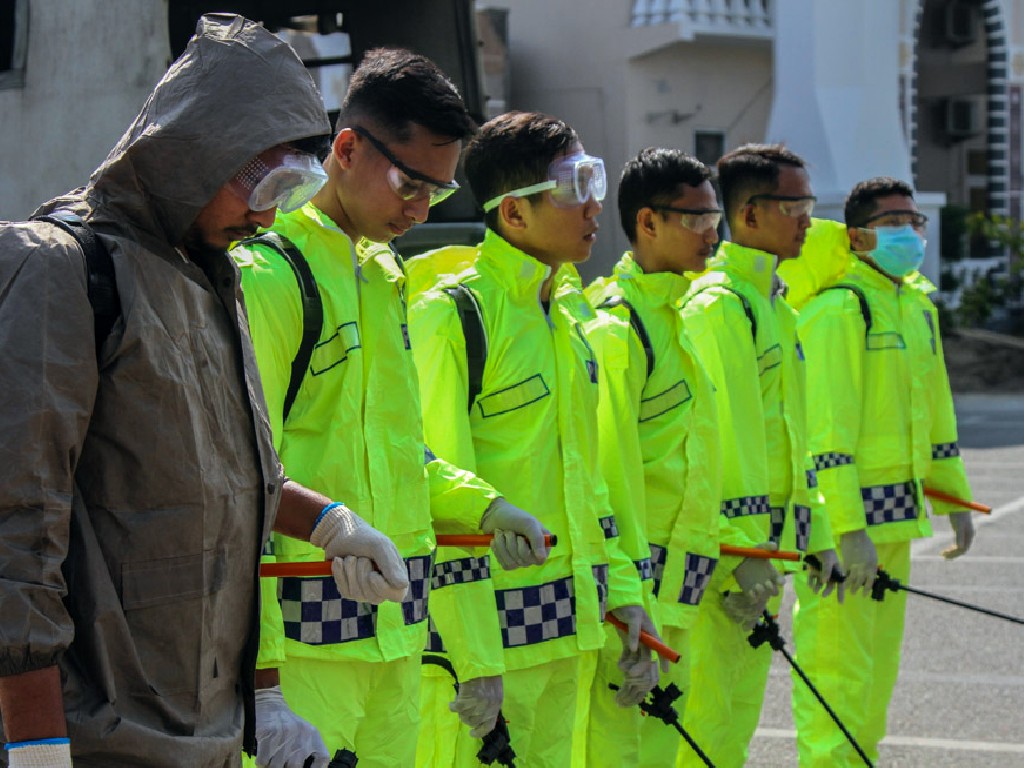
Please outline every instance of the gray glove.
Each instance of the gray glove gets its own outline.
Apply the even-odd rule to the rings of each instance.
[[[462,723],[471,728],[470,735],[474,738],[481,738],[494,730],[503,699],[503,680],[501,675],[469,679],[461,683],[455,700],[449,704],[449,709],[458,714]]]
[[[403,601],[409,587],[408,570],[398,550],[388,537],[365,522],[354,512],[343,505],[329,509],[310,534],[310,543],[324,550],[326,556],[331,559],[352,556],[365,558],[372,562],[379,571],[363,581],[368,594],[371,592],[382,600]],[[331,568],[340,591],[354,588],[359,591],[361,586],[350,583],[344,565],[339,567],[336,562]]]
[[[753,629],[767,607],[768,598],[767,594],[760,598],[749,596],[742,592],[727,592],[722,595],[722,608],[727,617],[745,629]]]
[[[536,517],[506,501],[502,496],[491,501],[481,520],[480,528],[483,532],[495,534],[490,549],[504,570],[541,564],[546,560],[548,554],[544,536],[547,531]]]
[[[812,591],[819,593],[822,598],[826,598],[835,590],[838,603],[843,603],[845,582],[840,580],[843,576],[838,556],[835,548],[810,553],[820,562],[820,569],[809,564],[807,565],[808,571],[807,582]]]
[[[9,768],[72,768],[70,745],[66,743],[57,744],[47,743],[43,744],[33,743],[27,743],[23,745],[13,744],[7,744]]]
[[[772,564],[770,560],[755,558],[746,558],[733,570],[733,575],[743,593],[749,598],[763,599],[767,605],[767,599],[778,595],[784,583],[784,577]],[[777,545],[771,541],[756,545],[758,549],[773,551],[778,549]]]
[[[255,694],[256,733],[257,745],[256,765],[260,768],[304,768],[306,761],[312,756],[311,768],[327,768],[330,757],[326,746],[316,728],[293,712],[284,699],[279,685],[270,688],[258,689]]]
[[[974,540],[975,532],[971,512],[967,511],[949,513],[949,521],[954,533],[954,544],[941,552],[942,556],[947,559],[955,559],[968,551]]]
[[[877,574],[878,566],[877,552],[874,545],[865,529],[859,529],[841,534],[839,541],[843,564],[846,571],[845,587],[848,594],[855,594],[860,590],[865,596],[869,594]]]
[[[658,683],[659,674],[658,663],[651,650],[640,644],[640,631],[643,630],[660,640],[653,623],[641,605],[625,605],[609,612],[627,626],[627,631],[618,630],[622,644],[622,651],[617,666],[623,674],[623,682],[616,694],[616,703],[622,707],[629,707],[639,704]]]

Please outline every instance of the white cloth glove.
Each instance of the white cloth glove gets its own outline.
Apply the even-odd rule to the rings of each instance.
[[[969,511],[952,512],[948,516],[954,535],[954,544],[941,552],[942,556],[946,559],[955,559],[968,551],[973,543],[975,532],[972,515]]]
[[[763,597],[755,597],[749,596],[742,592],[729,592],[722,595],[722,608],[727,617],[745,629],[753,629],[767,607],[768,597],[766,592]]]
[[[767,599],[778,595],[784,583],[784,577],[772,564],[770,560],[757,558],[746,558],[733,570],[733,575],[740,588],[748,598],[763,599],[767,605]],[[765,542],[757,545],[758,549],[777,551],[778,545],[772,542]]]
[[[820,569],[808,564],[807,584],[813,592],[820,593],[821,598],[826,598],[835,590],[837,602],[842,603],[844,598],[845,581],[839,581],[843,576],[838,555],[835,548],[810,553],[820,562]],[[832,580],[834,575],[837,580]]]
[[[656,628],[641,605],[627,605],[613,609],[610,613],[626,625],[627,631],[618,630],[622,644],[622,651],[617,666],[623,674],[623,682],[616,694],[616,703],[622,707],[635,706],[645,699],[648,693],[657,685],[659,677],[659,665],[653,652],[640,643],[640,631],[643,630],[660,640]]]
[[[547,558],[548,553],[544,538],[547,531],[536,517],[499,497],[492,501],[481,519],[480,528],[483,532],[495,534],[490,549],[504,570],[511,570],[516,568],[542,564]]]
[[[69,743],[26,743],[22,746],[14,744],[7,744],[8,768],[72,768],[72,764]]]
[[[350,555],[332,559],[332,573],[341,595],[348,599],[366,603],[379,604],[386,600],[393,599],[397,592],[374,567],[373,561],[367,558]]]
[[[869,595],[878,571],[878,560],[876,548],[865,529],[851,531],[841,534],[839,540],[840,550],[847,577],[845,584],[847,593],[856,595],[859,589],[865,596]]]
[[[324,550],[326,556],[331,559],[352,556],[366,558],[376,565],[379,573],[368,577],[363,584],[379,598],[376,602],[387,600],[402,602],[409,588],[408,570],[398,550],[388,537],[365,522],[354,512],[342,504],[329,510],[315,527],[310,535],[310,543]],[[346,566],[339,567],[336,561],[331,567],[340,592],[359,585],[349,584]],[[361,566],[353,565],[353,569],[358,571]],[[339,579],[339,570],[345,575]]]
[[[330,759],[327,747],[315,727],[292,712],[285,701],[279,685],[268,688],[258,689],[255,694],[255,705],[257,750],[256,763],[259,768],[304,768],[306,761],[312,756],[311,768],[326,768]]]
[[[500,675],[474,678],[460,683],[458,693],[454,701],[449,704],[449,709],[453,712],[457,713],[462,723],[471,728],[470,735],[474,738],[481,738],[494,730],[503,699],[503,680]]]

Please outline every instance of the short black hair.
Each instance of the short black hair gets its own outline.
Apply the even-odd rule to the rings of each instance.
[[[549,164],[579,141],[576,131],[560,119],[541,113],[516,111],[500,115],[486,122],[466,147],[464,159],[465,173],[471,189],[480,206],[497,195],[546,180]],[[496,229],[499,214],[496,209],[485,213],[485,224],[492,229]]]
[[[385,139],[402,143],[411,139],[411,125],[417,124],[436,135],[458,141],[470,137],[477,128],[456,87],[437,65],[426,57],[401,48],[377,48],[367,51],[352,76],[335,127],[335,132],[367,121],[385,134]]]
[[[859,182],[853,188],[845,201],[844,212],[844,219],[847,227],[864,227],[877,208],[876,199],[893,195],[900,195],[913,198],[913,189],[909,184],[893,177],[885,176],[879,176]]]
[[[726,215],[731,224],[734,217],[752,195],[773,193],[777,189],[780,166],[805,168],[805,161],[782,144],[769,144],[749,143],[732,150],[717,161],[718,178]]]
[[[649,147],[642,150],[625,164],[620,178],[617,201],[621,225],[630,243],[636,243],[636,217],[641,208],[667,204],[681,193],[680,187],[684,185],[696,187],[712,178],[712,170],[695,158],[678,149]]]

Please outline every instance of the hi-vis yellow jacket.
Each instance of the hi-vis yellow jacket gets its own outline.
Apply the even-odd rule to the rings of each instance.
[[[405,602],[374,606],[341,598],[331,578],[282,578],[279,601],[265,598],[260,666],[278,666],[288,655],[341,660],[388,661],[421,653],[427,638],[427,606],[435,623],[448,630],[450,651],[460,680],[503,672],[500,636],[493,610],[493,595],[486,552],[468,552],[458,564],[431,564],[435,533],[474,533],[489,502],[499,494],[488,484],[432,454],[424,445],[418,383],[408,337],[403,267],[387,245],[352,241],[311,203],[289,214],[279,214],[273,228],[301,250],[318,284],[325,314],[321,335],[287,421],[282,424],[283,403],[303,327],[302,303],[296,277],[279,252],[264,245],[237,248],[232,252],[241,269],[244,294],[277,449],[289,477],[346,504],[393,540],[407,561],[412,586]],[[274,557],[280,561],[323,560],[323,551],[304,542],[281,535],[272,540]],[[264,596],[274,596],[272,583],[265,585]]]
[[[616,523],[598,467],[596,417],[598,390],[597,362],[582,326],[595,315],[582,293],[574,268],[564,265],[554,277],[548,313],[540,304],[539,291],[550,270],[488,229],[471,268],[456,276],[441,277],[437,287],[413,298],[409,309],[412,344],[419,371],[427,442],[457,465],[476,471],[512,503],[535,514],[558,539],[545,565],[505,572],[494,562],[492,572],[508,669],[522,669],[603,646],[605,634],[602,625],[604,609],[643,602],[636,567],[618,548]],[[468,366],[462,326],[453,299],[441,289],[459,282],[471,291],[480,311],[487,345],[481,392],[470,407],[468,400]]]
[[[781,548],[814,552],[832,547],[832,535],[822,505],[806,441],[805,381],[803,355],[796,333],[796,312],[786,303],[774,273],[776,256],[728,242],[722,244],[708,271],[695,280],[681,303],[684,328],[716,386],[723,460],[723,484],[720,526],[720,542],[748,547],[770,539],[779,542]],[[722,558],[730,573],[738,562],[735,558]]]
[[[852,259],[845,223],[826,219],[812,219],[812,226],[807,230],[805,241],[798,257],[782,261],[777,268],[777,274],[786,284],[786,302],[798,311],[821,290],[836,282],[846,270]]]
[[[619,527],[621,547],[635,562],[647,588],[651,615],[661,625],[688,628],[696,618],[697,607],[717,563],[721,472],[716,408],[712,383],[682,331],[682,322],[675,305],[689,287],[690,279],[669,272],[646,275],[628,251],[615,266],[612,277],[598,279],[587,288],[587,296],[598,309],[598,318],[588,325],[588,335],[598,357],[600,390],[598,421],[601,466]],[[649,357],[637,331],[631,326],[631,306],[649,343]]]
[[[807,358],[809,402],[813,405],[809,443],[835,535],[866,528],[874,542],[897,542],[930,535],[931,528],[921,496],[921,483],[969,501],[971,494],[958,448],[956,423],[939,332],[937,312],[928,295],[935,287],[917,272],[897,284],[857,258],[837,284],[810,301],[800,315],[799,327]],[[939,514],[960,511],[960,507],[933,501],[932,510]],[[856,288],[867,302],[863,309]]]

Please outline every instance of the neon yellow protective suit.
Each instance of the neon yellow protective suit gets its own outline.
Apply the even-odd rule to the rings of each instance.
[[[821,290],[836,282],[843,274],[851,263],[850,246],[844,223],[826,219],[812,219],[812,226],[807,230],[805,240],[798,257],[784,260],[777,266],[777,273],[787,286],[786,302],[799,312],[806,303]]]
[[[957,443],[957,431],[935,308],[927,296],[935,288],[917,272],[897,284],[856,258],[838,284],[809,301],[801,315],[798,329],[806,351],[810,416],[810,445],[835,535],[866,529],[878,551],[880,567],[905,582],[910,572],[910,540],[932,534],[921,495],[922,484],[967,500],[971,497]],[[819,597],[797,584],[798,604],[794,612],[794,637],[799,662],[870,757],[877,760],[877,746],[885,733],[887,709],[897,677],[903,629],[905,592],[889,593],[881,603],[862,595],[848,596],[843,607]],[[803,685],[793,684],[793,703],[801,766],[843,766],[863,763]],[[962,510],[941,502],[932,502],[933,512],[942,515]],[[857,293],[846,285],[859,289],[867,303],[870,330]]]
[[[596,417],[598,390],[597,360],[582,328],[595,314],[581,292],[574,268],[564,265],[554,277],[548,312],[540,304],[539,291],[551,270],[488,229],[471,268],[439,285],[461,283],[473,293],[485,331],[487,347],[481,390],[470,407],[468,400],[468,365],[463,331],[453,298],[436,288],[415,298],[410,307],[411,337],[420,377],[427,439],[435,450],[491,482],[511,503],[532,511],[559,540],[544,565],[507,572],[492,564],[496,602],[505,650],[505,706],[514,748],[525,766],[569,766],[578,677],[593,669],[592,658],[606,641],[602,621],[605,609],[642,602],[640,582],[633,562],[618,548],[616,523],[598,467]],[[473,751],[460,748],[459,764]],[[469,741],[463,728],[459,740]]]
[[[319,285],[324,317],[321,334],[287,421],[282,424],[283,402],[303,327],[302,301],[295,275],[278,251],[263,245],[235,248],[276,446],[289,477],[345,503],[394,541],[408,563],[411,585],[406,602],[372,606],[339,596],[333,578],[287,578],[264,582],[260,667],[281,667],[282,690],[292,710],[318,727],[331,753],[342,746],[356,752],[362,765],[410,765],[414,758],[418,717],[419,661],[427,636],[427,605],[434,623],[446,629],[453,661],[462,679],[501,674],[504,668],[498,626],[491,605],[494,598],[486,552],[464,553],[459,561],[433,563],[434,533],[479,533],[479,522],[490,501],[498,495],[489,484],[437,457],[424,444],[417,378],[409,342],[402,264],[387,246],[364,241],[354,243],[311,203],[289,214],[279,214],[273,228],[300,249]],[[279,535],[272,540],[274,558],[283,561],[323,560],[323,551],[298,540]]]
[[[796,335],[796,313],[786,304],[774,272],[776,256],[726,242],[681,302],[684,330],[713,379],[717,396],[723,466],[720,543],[749,547],[768,540],[778,541],[781,549],[815,552],[832,547],[831,534],[820,501],[806,445],[803,357]],[[754,651],[747,642],[748,632],[727,618],[722,609],[722,592],[738,589],[731,575],[739,561],[729,556],[721,561],[692,631],[691,692],[683,724],[717,766],[740,766],[745,762],[747,747],[758,722],[772,653],[767,644]],[[680,750],[682,765],[700,765],[694,753]]]
[[[647,607],[666,643],[681,654],[681,659],[659,683],[663,687],[672,681],[685,693],[674,705],[682,713],[689,684],[689,635],[702,596],[717,562],[721,472],[718,447],[717,413],[711,381],[682,332],[682,321],[675,305],[690,285],[689,278],[670,273],[645,274],[628,251],[615,266],[612,276],[596,280],[587,290],[587,296],[598,309],[598,318],[587,327],[599,364],[600,396],[598,419],[601,466],[618,522],[621,548],[633,559],[644,582]],[[670,765],[682,741],[677,731],[654,718],[641,718],[639,708],[619,709],[607,684],[618,681],[618,642],[609,642],[600,653],[598,675],[593,686],[586,752],[588,765]],[[641,330],[631,325],[631,306]]]

